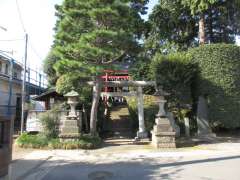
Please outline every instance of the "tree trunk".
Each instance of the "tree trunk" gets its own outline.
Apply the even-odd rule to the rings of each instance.
[[[96,77],[96,83],[94,87],[93,88],[93,98],[91,110],[90,123],[90,134],[94,136],[97,135],[96,127],[97,121],[97,114],[99,101],[100,97],[101,89],[101,81],[100,77]]]
[[[203,12],[200,16],[199,25],[199,43],[200,45],[205,44],[206,40],[205,33],[205,21]]]
[[[84,103],[82,106],[83,116],[85,124],[85,129],[87,133],[89,130],[89,126],[87,116],[86,112],[87,114]]]

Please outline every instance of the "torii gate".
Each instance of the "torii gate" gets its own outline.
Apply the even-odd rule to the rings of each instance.
[[[139,129],[137,133],[137,137],[140,138],[145,138],[147,137],[147,133],[145,128],[144,117],[144,104],[142,88],[148,86],[155,86],[156,88],[156,82],[154,81],[108,81],[104,82],[104,85],[108,87],[137,87],[137,91],[135,92],[101,92],[101,96],[136,96],[137,98],[138,104],[137,102],[138,108],[138,115],[139,125]],[[87,83],[93,87],[95,86],[95,82],[93,81],[91,81]]]

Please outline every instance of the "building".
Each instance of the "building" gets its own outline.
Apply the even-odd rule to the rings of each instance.
[[[4,117],[13,118],[14,120],[14,129],[15,131],[19,131],[20,127],[21,111],[21,103],[22,82],[23,70],[23,66],[11,57],[3,53],[0,53],[0,117]],[[29,68],[27,68],[26,77],[26,101],[29,99],[30,95],[37,95],[43,93],[45,90],[46,85],[44,84],[45,80],[44,79],[44,75]]]
[[[21,94],[22,84],[21,78],[22,70],[23,70],[22,66],[15,61],[11,58],[3,54],[0,54],[0,116],[10,116],[13,114],[17,115],[20,113],[21,105]]]

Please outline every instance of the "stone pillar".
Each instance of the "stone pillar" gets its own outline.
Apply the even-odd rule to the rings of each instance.
[[[209,125],[208,112],[208,107],[206,99],[202,96],[200,96],[198,101],[197,114],[197,121],[198,131],[198,135],[199,137],[216,136],[214,133],[213,134]]]
[[[139,131],[137,133],[137,137],[140,138],[147,138],[147,133],[145,129],[144,116],[144,103],[143,98],[142,87],[140,86],[138,87],[137,88],[137,96],[138,104],[137,102],[138,106],[138,113],[139,127]]]
[[[185,133],[185,136],[188,137],[190,137],[190,129],[189,118],[188,117],[184,117]]]

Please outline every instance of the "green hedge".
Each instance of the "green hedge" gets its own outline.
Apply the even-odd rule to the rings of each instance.
[[[240,127],[240,47],[235,45],[223,44],[212,44],[210,45],[206,45],[191,49],[188,51],[187,55],[194,63],[198,65],[200,71],[197,79],[195,85],[194,93],[196,98],[200,95],[203,95],[207,97],[209,104],[209,115],[210,121],[213,127],[217,127],[232,128]]]
[[[81,136],[78,140],[66,142],[60,142],[60,139],[56,138],[48,138],[44,135],[42,134],[32,135],[25,133],[24,133],[18,137],[16,141],[16,143],[19,147],[26,148],[45,149],[94,149],[100,147],[102,141],[101,140],[99,137],[94,137],[89,135],[85,135]]]

